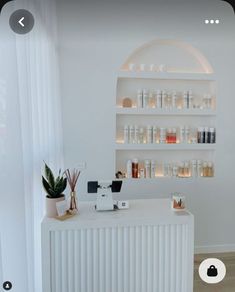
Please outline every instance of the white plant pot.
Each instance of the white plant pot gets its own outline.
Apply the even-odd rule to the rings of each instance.
[[[56,218],[54,217],[58,216],[56,205],[56,203],[61,201],[65,200],[65,195],[61,195],[61,197],[57,198],[52,198],[46,197],[46,217],[51,218]]]

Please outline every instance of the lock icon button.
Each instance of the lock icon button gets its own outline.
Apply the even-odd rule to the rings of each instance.
[[[213,265],[210,265],[210,266],[207,271],[207,276],[210,277],[217,277],[218,273],[218,272],[217,268]]]

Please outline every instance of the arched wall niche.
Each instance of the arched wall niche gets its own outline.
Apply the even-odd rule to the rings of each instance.
[[[199,50],[188,43],[177,40],[160,39],[162,40],[155,40],[145,44],[134,51],[128,58],[121,68],[121,71],[129,71],[131,70],[140,71],[140,65],[145,63],[145,69],[143,70],[149,71],[151,65],[154,65],[154,71],[165,71],[171,73],[195,73],[210,74],[214,73],[213,69],[207,59]],[[134,63],[134,69],[132,68]]]

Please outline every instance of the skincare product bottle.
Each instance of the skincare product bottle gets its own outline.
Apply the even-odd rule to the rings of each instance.
[[[124,127],[124,142],[125,144],[129,143],[129,127],[130,126],[126,125]]]
[[[150,160],[145,160],[145,178],[150,178],[151,176],[151,167]]]
[[[184,109],[188,109],[188,92],[186,91],[184,91],[183,96],[183,107]]]
[[[168,168],[167,172],[168,170],[168,177],[172,177],[173,173],[173,168],[172,164],[169,163],[167,166]]]
[[[164,177],[168,177],[169,176],[168,172],[169,168],[168,170],[168,164],[166,163],[164,163],[163,169],[163,173]]]
[[[135,139],[134,139],[136,144],[139,143],[139,128],[136,124],[135,129]]]
[[[149,106],[149,93],[147,89],[143,89],[143,108],[148,108]]]
[[[132,161],[130,160],[127,161],[126,170],[126,177],[128,178],[132,178]]]
[[[144,144],[144,129],[145,128],[141,127],[139,129],[139,144]]]
[[[148,127],[147,125],[147,144],[151,144],[152,142],[152,138],[153,134],[152,136],[153,131],[153,127],[149,125]]]
[[[151,92],[150,90],[149,97],[149,107],[152,108],[156,108],[156,94],[154,90],[152,90]]]
[[[190,175],[190,165],[188,161],[184,162],[184,177],[190,177],[191,173]]]
[[[193,177],[197,177],[198,176],[197,167],[197,160],[192,160],[191,163],[191,176]]]
[[[197,160],[197,171],[198,175],[196,176],[201,177],[203,175],[202,170],[202,161],[201,160]]]
[[[197,137],[197,128],[191,128],[191,134],[190,141],[192,144],[196,144],[198,140]]]
[[[167,103],[167,94],[165,90],[163,90],[162,93],[162,108],[166,109],[167,105],[166,107]]]
[[[133,144],[134,142],[135,144],[135,128],[132,124],[129,129],[129,143]]]
[[[178,165],[173,165],[172,170],[172,175],[173,177],[177,177],[178,175]]]
[[[188,108],[191,109],[193,108],[193,94],[191,90],[189,91],[188,92]]]
[[[186,143],[190,143],[190,136],[191,130],[190,132],[190,127],[186,126],[185,129],[185,139]]]
[[[182,161],[179,165],[178,172],[178,177],[183,178],[185,176],[184,171],[184,164]]]
[[[136,158],[135,157],[132,161],[132,178],[138,178],[138,159]]]
[[[209,131],[208,143],[216,143],[216,133],[215,128],[211,127],[210,126]]]
[[[155,160],[151,160],[151,178],[155,178],[156,174],[156,161]]]
[[[159,143],[166,143],[166,128],[160,128],[159,135]]]
[[[206,127],[204,129],[204,143],[209,143],[209,129],[210,128]]]
[[[165,108],[169,110],[172,109],[172,97],[170,92],[168,92],[166,93],[165,102]]]
[[[176,134],[177,134],[176,128],[168,128],[167,131],[166,138],[166,142],[169,144],[175,144],[177,140]]]
[[[174,91],[172,94],[172,109],[177,109],[177,93]]]
[[[198,130],[198,135],[197,133],[198,139],[198,143],[204,143],[204,136],[205,132],[204,134],[204,128],[203,127],[199,127]]]
[[[157,126],[153,126],[152,131],[152,135],[153,135],[152,139],[152,143],[157,143]]]
[[[157,92],[157,108],[160,108],[158,109],[162,108],[162,92],[163,91],[159,90]]]
[[[208,163],[204,161],[203,163],[202,172],[202,176],[204,177],[208,177]]]
[[[185,127],[183,126],[181,127],[180,128],[180,143],[185,143],[186,142],[185,135]]]
[[[214,177],[214,166],[212,162],[208,162],[207,167],[208,165],[207,176],[210,177]]]
[[[137,108],[143,108],[143,93],[142,89],[139,89],[137,92]]]

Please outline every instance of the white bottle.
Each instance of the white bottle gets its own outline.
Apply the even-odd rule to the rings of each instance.
[[[128,178],[132,178],[132,161],[130,160],[127,161],[127,167],[126,165],[127,170],[126,168],[127,173],[126,177]]]
[[[159,135],[159,143],[163,143],[161,144],[166,143],[166,128],[160,128]]]
[[[180,143],[185,143],[186,142],[185,135],[185,127],[183,126],[181,127],[180,128]]]
[[[194,177],[198,177],[197,164],[197,160],[192,160],[191,163],[191,176]]]
[[[164,177],[168,177],[169,176],[168,173],[168,164],[166,163],[164,163],[164,167],[163,172]]]
[[[190,127],[186,126],[185,129],[185,141],[186,143],[190,143],[190,136],[191,130],[190,132]]]
[[[156,174],[156,164],[155,160],[151,160],[151,178],[155,178]]]
[[[138,143],[140,144],[144,144],[144,129],[145,128],[141,127],[139,129],[139,139]]]
[[[174,91],[172,94],[172,109],[177,109],[177,93]]]
[[[151,92],[150,90],[149,97],[149,107],[152,108],[156,108],[156,93],[153,89]]]
[[[129,132],[129,143],[133,144],[134,142],[135,144],[135,128],[132,124],[129,129],[130,129]]]
[[[172,170],[172,175],[173,177],[177,177],[178,175],[178,166],[177,165],[173,165]]]
[[[157,92],[157,108],[160,108],[158,109],[162,108],[162,92],[163,91],[159,90]]]
[[[143,108],[148,108],[149,106],[149,93],[147,89],[144,89],[143,92]]]
[[[193,108],[193,96],[192,91],[189,91],[188,98],[188,108],[191,109]]]
[[[143,92],[140,88],[137,92],[137,108],[143,108]]]
[[[201,160],[197,160],[197,177],[201,177],[202,175],[202,161]]]
[[[188,93],[186,90],[183,95],[183,107],[184,109],[188,109]]]
[[[184,163],[184,169],[185,177],[190,177],[191,176],[190,169],[190,165],[188,161],[187,161],[185,162]]]
[[[151,176],[151,171],[150,160],[145,160],[145,178],[150,178]]]
[[[152,138],[152,143],[157,143],[157,126],[153,126],[152,133],[153,137]]]
[[[124,127],[124,142],[125,144],[129,143],[129,127],[130,126],[126,125]]]
[[[135,129],[135,138],[134,139],[136,144],[139,143],[139,128],[136,124]]]
[[[147,144],[149,144],[153,143],[152,138],[153,134],[152,136],[153,130],[152,126],[148,125],[150,126],[147,126]]]
[[[170,110],[171,108],[172,110],[172,96],[170,92],[166,93],[166,108]]]
[[[173,169],[172,164],[169,163],[168,166],[168,176],[171,177],[172,177],[173,173]]]
[[[165,90],[163,91],[162,92],[162,108],[166,109],[164,108],[166,108],[166,103],[167,95]]]

